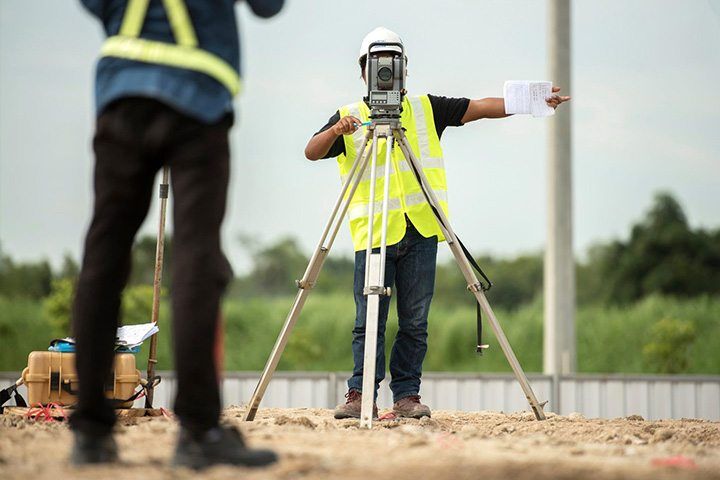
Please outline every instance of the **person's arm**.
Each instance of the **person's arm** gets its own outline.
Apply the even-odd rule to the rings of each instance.
[[[341,118],[332,126],[314,135],[309,141],[305,149],[305,155],[308,160],[314,161],[325,157],[340,135],[352,135],[358,128],[362,122],[353,116],[347,116]]]
[[[491,98],[475,99],[471,100],[466,111],[461,120],[463,124],[485,118],[503,118],[511,115],[505,113],[504,99],[502,98],[489,97]]]
[[[505,113],[504,98],[484,98],[482,99],[471,100],[465,113],[461,120],[463,124],[473,121],[485,118],[503,118],[511,115]],[[562,103],[570,100],[571,96],[561,96],[556,93],[560,91],[560,87],[552,87],[553,95],[545,100],[549,107],[556,109]]]
[[[282,9],[285,0],[247,0],[247,2],[254,14],[260,17],[265,18],[269,18],[275,15]]]

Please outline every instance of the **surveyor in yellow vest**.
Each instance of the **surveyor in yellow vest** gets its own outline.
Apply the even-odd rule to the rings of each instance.
[[[397,301],[399,328],[392,349],[389,364],[394,413],[399,416],[418,418],[430,415],[430,409],[421,403],[419,395],[423,361],[427,350],[427,323],[430,304],[433,295],[438,241],[444,240],[435,216],[400,148],[394,148],[390,168],[389,205],[385,285],[392,288]],[[411,147],[444,211],[448,213],[448,189],[440,137],[447,127],[458,126],[483,118],[507,118],[503,98],[485,98],[476,100],[429,95],[406,95],[402,107],[401,122]],[[347,211],[355,253],[354,293],[356,306],[356,315],[352,346],[355,367],[348,383],[347,401],[336,408],[335,418],[360,418],[367,296],[363,295],[368,218],[368,202],[376,201],[375,212],[380,212],[384,178],[379,174],[376,183],[376,198],[370,199],[371,187],[368,168]],[[366,129],[362,124],[369,120],[370,109],[361,101],[342,106],[325,126],[310,139],[305,150],[306,157],[311,160],[336,157],[341,178],[346,179],[364,141]],[[378,330],[375,393],[385,374],[385,330],[390,298],[381,296]],[[359,54],[360,69],[364,81],[368,48],[372,42],[402,42],[398,35],[380,26],[368,34],[362,42]],[[380,247],[381,214],[374,217],[373,247]],[[553,88],[554,94],[545,101],[554,108],[570,98],[558,95],[559,88]],[[378,172],[384,172],[385,147],[384,140],[380,140],[378,152]],[[386,56],[401,50],[396,47],[384,46]]]
[[[79,401],[70,420],[75,440],[71,456],[74,464],[117,462],[119,454],[111,433],[116,419],[114,405],[105,400],[103,392],[114,359],[113,347],[122,290],[127,281],[132,243],[152,200],[154,180],[159,169],[170,166],[173,197],[173,245],[171,286],[174,358],[177,383],[174,411],[181,425],[173,464],[200,469],[217,463],[256,466],[273,463],[277,457],[272,451],[249,449],[236,429],[218,424],[221,406],[216,360],[213,356],[220,299],[233,273],[221,249],[220,229],[224,216],[230,164],[228,137],[234,119],[232,99],[240,90],[240,52],[234,0],[82,0],[85,7],[102,23],[106,36],[96,70],[96,130],[94,140],[95,166],[94,177],[95,199],[93,215],[86,240],[73,311],[73,330],[77,344],[77,367],[79,378]],[[283,0],[249,0],[245,2],[258,16],[271,17],[282,8]]]

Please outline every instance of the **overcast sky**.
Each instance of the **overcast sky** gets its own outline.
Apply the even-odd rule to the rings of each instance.
[[[334,159],[311,164],[302,157],[306,141],[341,105],[358,99],[365,93],[356,62],[360,42],[366,32],[381,24],[403,36],[409,57],[409,92],[478,98],[500,95],[506,79],[547,79],[545,1],[494,0],[398,1],[287,0],[284,12],[270,20],[253,19],[246,5],[239,3],[245,92],[236,102],[239,120],[232,132],[233,169],[228,213],[224,230],[225,247],[237,272],[245,270],[250,262],[237,236],[250,235],[265,243],[286,235],[296,236],[308,252],[314,247],[340,186]],[[631,223],[644,214],[655,191],[668,189],[680,199],[693,226],[720,226],[720,3],[716,0],[575,1],[573,7],[572,94],[575,252],[581,256],[592,243],[625,236]],[[56,265],[66,251],[79,258],[92,204],[91,195],[94,63],[103,38],[99,24],[74,1],[40,0],[1,0],[0,5],[0,245],[5,253],[20,259],[48,258]],[[474,251],[509,256],[543,249],[545,234],[545,174],[547,123],[554,120],[515,117],[501,120],[486,120],[444,132],[443,139],[454,228]],[[347,227],[336,244],[337,251],[348,255],[352,249]],[[153,234],[157,225],[156,203],[141,231]]]

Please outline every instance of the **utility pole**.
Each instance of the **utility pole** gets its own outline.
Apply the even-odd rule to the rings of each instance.
[[[571,109],[568,103],[549,122],[549,140],[547,174],[547,236],[544,265],[544,373],[558,376],[573,373],[576,369],[575,308],[575,280],[572,229]],[[572,93],[571,84],[571,23],[570,0],[548,0],[548,54],[550,79],[557,85],[562,87],[564,94]]]

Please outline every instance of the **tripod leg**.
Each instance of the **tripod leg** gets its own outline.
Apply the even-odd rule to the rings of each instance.
[[[374,231],[375,197],[376,172],[378,149],[378,133],[377,129],[373,129],[373,141],[372,158],[370,166],[369,192],[368,215],[368,237],[366,251],[365,285],[366,287],[369,283],[370,269],[370,264],[369,260],[372,254]]]
[[[468,284],[468,288],[474,295],[482,310],[486,313],[490,325],[493,330],[503,352],[535,415],[538,420],[544,420],[543,404],[539,403],[514,352],[490,306],[478,280],[469,262],[462,251],[456,236],[442,208],[423,171],[420,163],[414,154],[407,139],[401,130],[395,130],[395,134],[399,145],[406,159],[413,169],[428,202],[434,206],[439,216],[439,224],[458,265]]]
[[[261,401],[279,362],[288,340],[309,294],[316,282],[323,265],[349,207],[351,201],[366,169],[370,152],[373,148],[367,148],[370,137],[369,131],[354,164],[337,200],[318,244],[310,260],[302,279],[298,283],[298,292],[293,304],[269,357],[243,417],[243,421],[252,421],[255,417]]]
[[[366,311],[365,334],[362,392],[360,428],[372,428],[375,383],[377,352],[378,321],[380,309],[380,294],[370,294],[365,296],[367,304]],[[369,266],[369,278],[373,285],[382,285],[380,267],[381,259],[380,254],[372,254],[368,259],[366,256],[366,266]]]
[[[159,319],[160,300],[163,268],[164,250],[164,243],[167,203],[169,191],[169,166],[165,165],[162,170],[162,179],[159,192],[160,202],[160,217],[158,227],[158,234],[156,248],[156,256],[153,286],[153,299],[151,315],[151,322],[157,323]],[[145,408],[152,408],[152,404],[154,399],[154,387],[155,367],[157,363],[157,350],[158,334],[156,333],[151,337],[147,368],[147,378],[148,384],[146,392]]]
[[[386,141],[386,153],[384,173],[384,183],[382,209],[380,253],[372,253],[373,241],[374,206],[375,201],[374,188],[377,153],[378,148],[374,148],[371,176],[371,188],[368,224],[368,246],[366,254],[366,280],[364,292],[366,296],[367,306],[365,328],[365,338],[363,372],[363,394],[362,398],[360,428],[372,428],[376,368],[378,328],[380,309],[380,298],[390,293],[385,287],[385,269],[389,199],[389,178],[393,139],[388,128],[383,128]],[[373,144],[377,145],[378,137],[376,130]]]
[[[516,356],[485,295],[481,288],[478,288],[479,283],[476,278],[475,289],[471,288],[471,291],[475,296],[482,310],[486,314],[491,327],[510,366],[527,399],[530,406],[537,420],[545,420],[545,415],[543,409],[544,404],[539,403],[525,374]],[[468,264],[461,267],[471,269],[470,265]],[[455,249],[459,250],[457,243]],[[453,252],[457,260],[457,254]],[[471,270],[471,274],[474,275]]]

